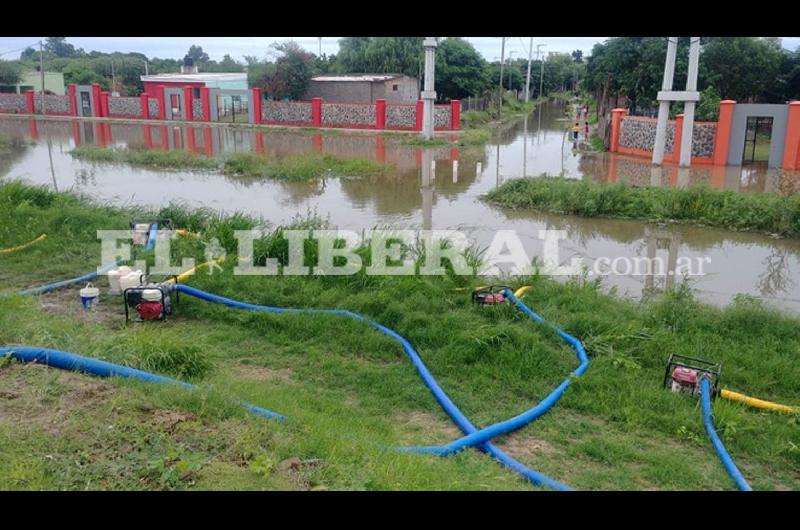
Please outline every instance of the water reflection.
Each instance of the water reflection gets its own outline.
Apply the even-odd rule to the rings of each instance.
[[[685,171],[669,166],[654,168],[647,161],[630,156],[588,152],[585,140],[573,146],[565,131],[569,124],[563,120],[563,107],[549,103],[533,114],[501,128],[486,147],[425,149],[403,145],[397,138],[360,134],[254,130],[246,128],[232,128],[113,124],[88,121],[39,121],[27,119],[0,119],[0,135],[35,141],[12,152],[0,152],[0,178],[20,178],[64,190],[72,189],[111,203],[162,206],[172,201],[227,211],[242,211],[275,224],[289,221],[299,213],[315,211],[341,228],[358,230],[382,226],[406,228],[463,229],[485,247],[498,229],[516,229],[531,256],[542,252],[539,229],[563,229],[568,233],[561,259],[566,262],[572,255],[583,256],[589,265],[602,256],[664,257],[666,270],[647,276],[610,276],[605,283],[634,297],[675,284],[674,265],[678,257],[710,257],[706,276],[691,280],[703,299],[724,304],[739,292],[762,296],[777,305],[800,310],[800,288],[791,275],[800,265],[800,242],[680,225],[660,226],[641,222],[536,214],[487,206],[479,197],[511,178],[546,173],[639,185],[684,186],[700,182],[721,189],[789,194],[797,192],[797,177],[754,167],[738,168],[695,167]],[[276,157],[315,151],[343,158],[363,158],[389,163],[393,169],[382,175],[364,179],[328,178],[307,182],[284,182],[179,171],[154,170],[84,162],[70,157],[69,150],[84,145],[137,147],[162,150],[181,149],[211,158],[239,152],[255,152]]]

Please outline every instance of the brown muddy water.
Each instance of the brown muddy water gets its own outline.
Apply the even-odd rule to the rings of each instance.
[[[178,201],[192,207],[208,207],[228,212],[243,211],[277,224],[314,212],[340,228],[358,230],[379,227],[464,230],[482,246],[488,245],[497,230],[516,230],[530,256],[541,255],[543,245],[537,234],[542,229],[564,229],[569,236],[560,243],[559,259],[563,262],[580,255],[590,265],[598,258],[660,257],[667,265],[667,274],[605,276],[604,285],[628,296],[640,297],[649,289],[659,290],[677,281],[670,273],[677,258],[708,258],[704,275],[689,279],[699,298],[714,304],[727,304],[738,292],[757,296],[778,307],[800,312],[800,241],[774,239],[767,236],[679,225],[662,226],[636,221],[600,219],[511,211],[485,204],[479,197],[509,179],[545,173],[576,178],[625,182],[634,185],[683,186],[698,183],[745,193],[758,192],[790,194],[798,191],[799,175],[772,171],[762,167],[698,168],[680,172],[676,166],[653,170],[647,159],[592,152],[583,138],[575,144],[566,137],[562,103],[546,103],[530,115],[500,129],[485,146],[464,148],[423,148],[401,145],[402,137],[316,131],[98,123],[89,121],[54,121],[0,118],[0,135],[27,139],[26,144],[0,153],[0,179],[44,184],[61,191],[76,191],[115,205],[135,204],[161,206]],[[388,162],[394,168],[382,177],[359,179],[329,177],[315,182],[292,183],[227,177],[220,174],[154,170],[76,160],[68,154],[77,145],[121,146],[190,150],[213,158],[244,150],[279,156],[316,150],[342,158],[355,157]]]

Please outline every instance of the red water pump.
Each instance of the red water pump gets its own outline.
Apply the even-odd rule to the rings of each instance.
[[[504,303],[507,298],[503,295],[503,291],[508,290],[514,292],[511,287],[499,285],[501,286],[491,286],[477,289],[472,292],[472,302],[476,304],[485,305],[495,305]]]
[[[672,392],[689,394],[698,397],[701,377],[706,377],[710,379],[712,390],[712,396],[716,396],[721,375],[721,364],[709,361],[677,354],[671,354],[668,361],[663,384],[665,388],[669,388]]]
[[[164,320],[168,315],[172,314],[171,290],[169,286],[164,284],[148,284],[148,285],[126,289],[123,294],[124,303],[125,309],[126,321],[132,320],[130,316],[130,309],[135,309],[139,318],[134,321]]]

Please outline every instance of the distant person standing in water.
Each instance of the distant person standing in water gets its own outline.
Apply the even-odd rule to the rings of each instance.
[[[578,140],[579,136],[580,127],[578,122],[575,122],[575,123],[572,129],[573,136],[573,140]]]
[[[585,135],[586,139],[588,139],[589,133],[589,122],[587,121],[585,121]]]

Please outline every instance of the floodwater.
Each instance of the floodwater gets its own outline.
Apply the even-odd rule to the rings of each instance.
[[[513,211],[487,205],[479,197],[509,179],[524,175],[563,174],[567,177],[626,182],[632,185],[682,186],[702,182],[710,186],[744,192],[797,193],[798,175],[769,171],[762,167],[696,168],[686,171],[673,167],[653,170],[647,159],[591,152],[583,137],[574,144],[565,133],[564,109],[560,103],[547,103],[527,117],[500,129],[486,146],[463,148],[424,148],[403,146],[398,138],[345,132],[269,131],[239,128],[114,124],[83,121],[42,121],[9,118],[0,120],[0,135],[33,140],[30,144],[0,153],[0,179],[20,179],[62,190],[74,190],[116,205],[135,204],[162,206],[172,201],[231,212],[239,210],[277,224],[312,212],[330,220],[337,228],[358,230],[379,227],[466,230],[481,246],[487,246],[497,230],[516,230],[529,256],[542,255],[543,244],[537,233],[543,229],[565,229],[568,238],[560,242],[559,258],[563,263],[578,255],[589,265],[599,258],[659,257],[664,261],[666,270],[650,275],[629,274],[606,276],[603,284],[631,297],[639,297],[649,289],[660,290],[676,281],[675,268],[677,258],[706,259],[702,274],[689,280],[701,299],[716,304],[726,304],[738,293],[751,294],[779,307],[800,311],[800,286],[795,278],[800,266],[800,241],[774,239],[767,236],[685,226],[662,226],[636,221],[580,218],[571,216]],[[153,170],[75,160],[68,153],[77,145],[123,146],[190,150],[212,158],[246,150],[278,156],[315,150],[341,157],[357,157],[385,161],[393,166],[386,176],[362,179],[326,178],[317,182],[293,183],[227,177],[219,174]]]

